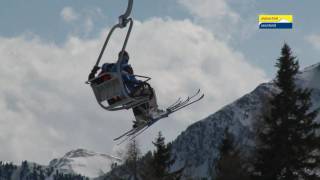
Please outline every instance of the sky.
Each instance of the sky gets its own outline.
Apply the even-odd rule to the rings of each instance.
[[[135,0],[132,15],[135,21],[133,31],[127,49],[131,58],[130,62],[137,74],[152,77],[151,84],[156,91],[159,106],[164,108],[177,99],[193,93],[199,88],[205,93],[205,99],[196,104],[160,121],[139,137],[138,141],[143,152],[153,149],[151,142],[161,130],[167,142],[173,140],[191,124],[204,118],[252,90],[261,83],[270,81],[275,75],[275,61],[279,56],[281,47],[285,42],[289,44],[298,58],[302,68],[320,62],[320,26],[316,14],[320,2],[316,0],[301,1],[295,0],[236,0]],[[132,126],[133,115],[131,111],[107,112],[99,107],[89,86],[84,83],[97,57],[108,31],[117,21],[117,17],[125,10],[127,1],[123,0],[80,0],[76,1],[66,0],[51,1],[47,0],[2,0],[0,4],[0,57],[1,61],[0,72],[0,160],[11,161],[19,164],[23,159],[46,165],[54,158],[60,157],[72,149],[83,148],[98,152],[115,155],[125,147],[117,146],[113,139]],[[293,30],[259,30],[257,20],[258,14],[292,14],[294,18]],[[115,60],[123,40],[124,31],[117,31],[112,38],[102,62],[111,62]]]

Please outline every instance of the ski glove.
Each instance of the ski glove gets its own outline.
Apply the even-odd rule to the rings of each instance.
[[[95,66],[94,66],[91,72],[88,77],[88,80],[92,80],[91,79],[95,78],[95,75],[100,68],[101,67]]]

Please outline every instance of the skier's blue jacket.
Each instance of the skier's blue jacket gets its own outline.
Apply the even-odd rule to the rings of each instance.
[[[129,59],[125,58],[122,60],[121,67],[121,72],[124,83],[130,92],[131,92],[136,88],[143,82],[141,81],[136,79],[132,72],[127,72],[129,71],[127,70],[130,69],[132,70],[132,68],[130,64],[128,64],[128,60]],[[112,63],[104,63],[102,67],[102,72],[116,72],[117,66],[116,68],[116,64]]]

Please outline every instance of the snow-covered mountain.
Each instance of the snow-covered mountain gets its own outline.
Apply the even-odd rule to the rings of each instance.
[[[214,176],[215,171],[214,171],[216,162],[219,157],[219,153],[218,149],[224,136],[225,129],[228,128],[229,132],[234,135],[237,146],[246,148],[248,150],[255,145],[254,142],[255,134],[254,129],[255,125],[261,118],[262,113],[264,110],[264,104],[268,103],[268,99],[274,94],[278,92],[277,88],[276,88],[272,82],[259,85],[255,90],[227,106],[210,116],[192,125],[179,135],[173,143],[173,148],[172,152],[176,159],[173,170],[185,167],[184,172],[184,178],[191,177],[194,179],[209,178]],[[320,108],[320,64],[317,64],[304,69],[296,78],[297,86],[311,88],[313,89],[312,98],[314,108]],[[320,114],[316,119],[320,122]]]
[[[104,154],[100,153],[97,153],[83,149],[76,149],[78,150],[74,150],[67,153],[62,157],[57,159],[52,160],[49,164],[49,167],[51,167],[58,170],[63,173],[70,174],[80,174],[87,177],[92,178],[94,178],[106,173],[106,172],[110,171],[111,165],[113,163],[121,164],[121,159]]]
[[[38,165],[40,164],[24,161],[19,165],[15,165],[9,162],[0,162],[0,179],[20,180],[37,179],[51,180],[58,179],[62,180],[67,179],[83,180],[87,180],[88,178],[93,179],[102,175],[110,171],[111,165],[113,163],[121,164],[121,159],[113,157],[105,154],[97,153],[83,149],[77,149],[67,153],[62,157],[51,161],[48,166],[46,165]]]

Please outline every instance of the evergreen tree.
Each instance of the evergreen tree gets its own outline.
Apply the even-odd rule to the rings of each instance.
[[[60,173],[60,172],[56,170],[55,174],[53,176],[53,180],[88,180],[90,179],[81,175],[69,174]],[[30,179],[33,180],[35,179]]]
[[[20,173],[19,177],[20,175],[20,180],[26,179],[25,178],[29,172],[29,168],[28,163],[27,161],[22,161],[21,167],[20,169]]]
[[[138,178],[138,161],[141,154],[141,152],[139,148],[138,141],[137,143],[136,139],[133,139],[128,145],[128,149],[126,155],[126,159],[125,164],[130,172],[131,175],[133,175],[134,179],[135,180],[139,179]]]
[[[0,162],[0,180],[10,180],[12,176],[12,174],[16,171],[17,167],[18,166],[16,166],[11,163],[4,163]]]
[[[38,180],[37,167],[37,165],[34,165],[32,169],[32,171],[29,177],[34,180]]]
[[[54,172],[54,168],[53,167],[49,167],[45,169],[45,175],[48,176],[52,176],[50,175]]]
[[[233,144],[234,143],[233,138],[233,137],[228,131],[228,129],[226,129],[225,134],[225,136],[222,143],[220,147],[220,157],[217,163],[216,168],[216,175],[215,180],[234,180],[238,179],[245,180],[249,180],[250,178],[250,174],[248,171],[248,163],[244,160],[242,155],[239,149],[236,149]]]
[[[154,151],[154,160],[153,164],[155,172],[155,176],[158,177],[162,177],[166,176],[167,172],[167,169],[172,163],[170,159],[170,154],[169,150],[165,144],[165,139],[162,135],[160,131],[155,142],[153,142],[154,146],[156,147],[156,151]]]
[[[44,170],[43,172],[42,168],[40,168],[39,177],[40,180],[45,180],[45,179]]]
[[[320,165],[319,153],[320,139],[315,135],[320,126],[314,120],[318,111],[311,111],[312,104],[310,98],[311,90],[298,88],[295,83],[295,77],[299,70],[299,65],[290,48],[286,43],[281,50],[281,55],[276,64],[278,70],[275,85],[279,88],[279,92],[270,102],[271,106],[270,113],[263,118],[263,129],[259,135],[260,144],[257,150],[257,160],[255,166],[257,179],[266,180],[303,180],[316,178],[314,169]]]
[[[161,132],[159,132],[158,136],[155,141],[153,143],[156,148],[156,149],[153,154],[153,159],[151,162],[152,168],[153,166],[154,178],[157,179],[164,179],[168,180],[179,179],[182,169],[176,172],[170,173],[169,174],[169,169],[172,164],[173,164],[175,160],[171,158],[170,149],[171,151],[171,145],[166,145],[165,142],[165,138],[163,137]]]
[[[141,159],[141,170],[140,175],[142,179],[153,179],[155,173],[154,170],[153,165],[152,167],[153,161],[153,155],[151,151],[148,151]]]

